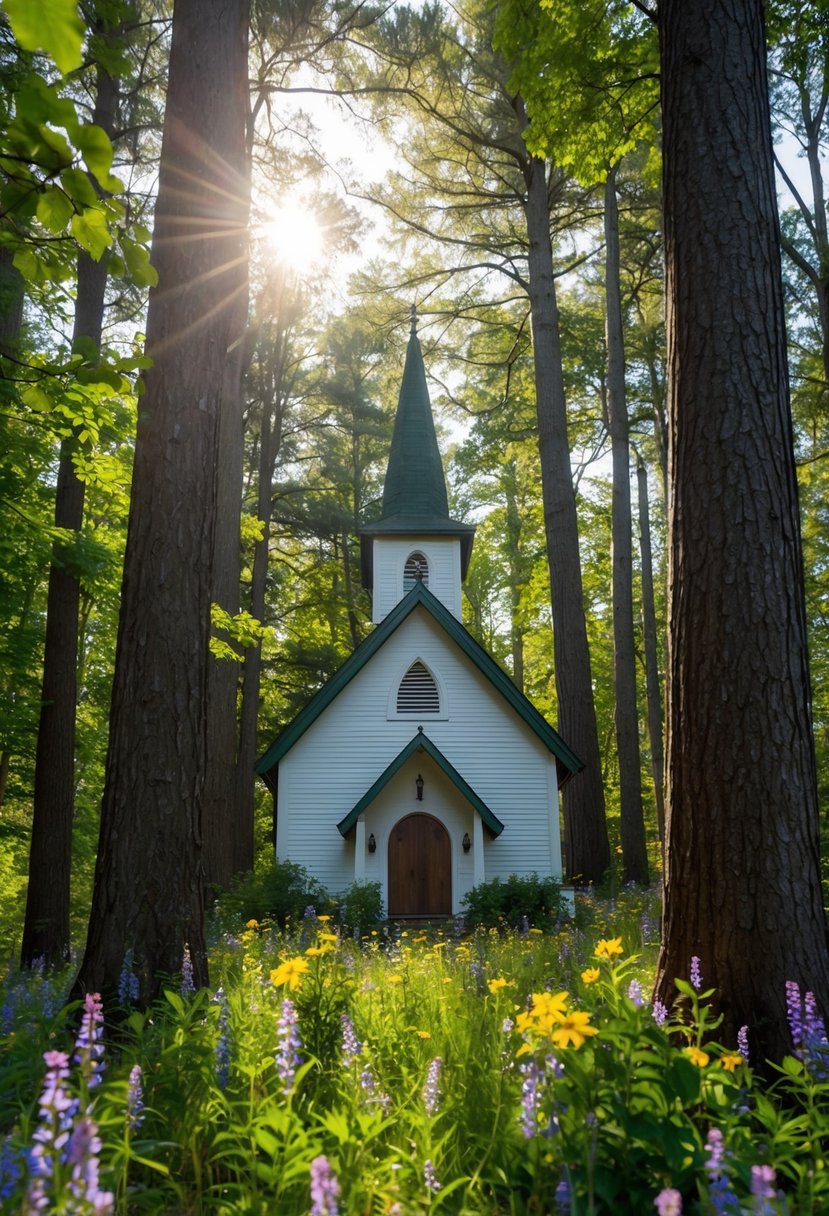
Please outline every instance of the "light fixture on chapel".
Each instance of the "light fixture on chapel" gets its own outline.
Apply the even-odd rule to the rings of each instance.
[[[371,854],[375,853],[377,846],[375,837],[373,833],[371,833],[368,838],[367,844],[368,850]]]
[[[415,784],[416,784],[417,798],[418,801],[423,801],[423,796],[424,781],[422,775],[418,774]]]
[[[462,846],[464,853],[469,853],[471,846],[471,841],[468,832],[464,834],[462,842]]]

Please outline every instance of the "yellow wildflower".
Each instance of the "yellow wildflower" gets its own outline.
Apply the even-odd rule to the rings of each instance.
[[[429,1039],[432,1037],[430,1032],[425,1030],[417,1030],[417,1035],[422,1039]]]
[[[387,977],[388,983],[393,984],[401,983],[403,978],[400,974],[394,974]]]
[[[259,926],[259,922],[255,919],[251,919],[246,922],[246,928],[252,930],[256,930]]]
[[[565,1047],[570,1043],[577,1049],[581,1047],[588,1036],[596,1035],[598,1031],[589,1025],[590,1013],[581,1011],[572,1011],[561,1019],[557,1026],[553,1030],[551,1036],[553,1043],[559,1047]]]
[[[317,917],[318,922],[326,923],[332,919],[330,915],[326,914],[322,914]]]
[[[487,985],[490,993],[494,994],[507,986],[507,980],[501,977],[488,980]]]
[[[724,1053],[720,1059],[720,1063],[727,1071],[732,1072],[744,1062],[742,1055],[737,1053]]]
[[[315,946],[307,948],[305,952],[306,956],[311,957],[319,957],[331,951],[331,946],[327,944],[320,946]]]
[[[318,935],[320,941],[327,942],[337,942],[339,939],[337,934],[327,933],[323,932]]]
[[[622,939],[619,937],[608,939],[601,939],[598,943],[594,952],[596,957],[609,960],[615,956],[622,955],[623,951],[621,943]]]
[[[287,960],[278,967],[270,972],[271,983],[276,987],[287,985],[292,990],[300,988],[302,977],[309,969],[309,963],[303,958],[299,957]]]
[[[537,927],[533,927],[528,931],[532,935],[543,935],[543,930]]]
[[[686,1054],[693,1064],[701,1068],[706,1066],[709,1062],[710,1056],[699,1048],[695,1046],[689,1046],[684,1049],[684,1054]]]
[[[588,968],[581,972],[581,980],[586,984],[590,984],[597,981],[600,977],[600,971],[596,968]]]

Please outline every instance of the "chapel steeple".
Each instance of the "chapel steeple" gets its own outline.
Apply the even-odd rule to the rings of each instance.
[[[421,348],[416,329],[416,311],[413,304],[410,334],[395,420],[382,501],[382,519],[387,520],[393,517],[449,521],[448,503],[444,471],[437,442]]]
[[[413,305],[410,334],[398,401],[383,494],[381,519],[361,528],[362,584],[373,591],[375,621],[380,621],[409,588],[403,572],[413,555],[428,569],[431,563],[425,550],[432,549],[438,566],[452,553],[453,578],[428,578],[428,586],[461,618],[460,585],[468,567],[475,527],[450,518],[444,471],[436,436],[422,352],[416,328],[416,311]],[[382,576],[375,566],[379,560],[383,568]],[[379,583],[383,582],[382,595],[378,595]],[[392,567],[395,580],[391,590]]]

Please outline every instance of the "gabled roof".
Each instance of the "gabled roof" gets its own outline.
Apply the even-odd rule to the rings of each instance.
[[[395,774],[415,752],[424,752],[430,756],[478,813],[485,825],[495,837],[501,834],[504,826],[432,741],[424,733],[421,725],[413,738],[391,762],[380,776],[347,815],[336,826],[344,837],[353,826],[359,816],[371,803]]]
[[[256,765],[256,772],[267,775],[328,706],[379,650],[400,625],[420,606],[428,612],[510,705],[525,723],[556,758],[560,784],[584,767],[583,763],[507,675],[444,605],[434,596],[422,582],[416,582],[414,586],[311,699],[305,707],[280,734]]]

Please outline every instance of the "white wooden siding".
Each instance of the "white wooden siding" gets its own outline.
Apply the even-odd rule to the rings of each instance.
[[[342,840],[336,826],[416,733],[419,721],[387,717],[390,691],[410,662],[419,657],[445,686],[451,711],[447,719],[423,719],[424,731],[504,825],[504,832],[493,840],[484,832],[484,868],[486,879],[517,873],[561,876],[557,783],[554,757],[424,609],[417,608],[279,762],[277,856],[301,863],[333,893],[342,890],[354,879],[354,842]],[[449,829],[453,854],[453,907],[458,911],[462,894],[472,885],[473,855],[463,855],[460,844],[466,830],[472,838],[473,810],[426,754],[415,754],[365,811],[365,838],[374,833],[378,852],[366,856],[366,879],[382,881],[385,900],[386,841],[396,819],[417,810],[435,814]],[[415,802],[414,777],[421,771],[426,785],[423,803]],[[400,545],[401,580],[407,546]]]
[[[452,537],[375,537],[373,543],[373,623],[379,624],[404,596],[403,573],[406,561],[413,552],[422,553],[429,565],[428,588],[449,610],[457,619],[462,620],[460,561],[460,540]]]

